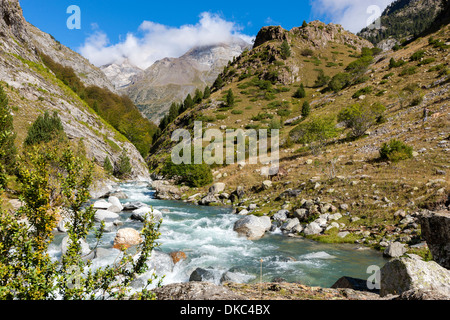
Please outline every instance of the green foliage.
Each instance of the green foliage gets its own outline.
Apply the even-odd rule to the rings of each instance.
[[[111,162],[109,158],[110,157],[106,157],[104,161],[103,167],[106,172],[110,174],[113,174],[114,172],[114,167]]]
[[[234,107],[235,105],[235,98],[232,90],[230,89],[229,89],[226,96],[226,103],[228,107]]]
[[[4,91],[2,86],[0,86],[0,167],[0,174],[4,178],[0,178],[0,190],[6,181],[5,174],[8,173],[12,173],[15,167],[15,162],[16,158],[17,150],[14,144],[15,139],[16,135],[14,131],[13,118],[9,104],[8,97]]]
[[[407,145],[401,141],[393,139],[388,143],[384,143],[380,150],[380,160],[388,160],[393,162],[397,162],[401,160],[405,160],[413,157],[412,156],[413,148]]]
[[[205,100],[210,98],[211,94],[211,90],[209,86],[206,86],[203,93],[203,99],[205,99]]]
[[[329,83],[328,86],[329,89],[335,92],[338,92],[351,84],[351,75],[347,73],[339,73],[334,76],[333,77]]]
[[[154,299],[154,295],[146,289],[133,297],[130,292],[129,285],[138,275],[146,271],[145,261],[157,245],[160,223],[154,224],[147,218],[141,233],[144,242],[136,248],[137,261],[127,252],[117,261],[110,266],[88,270],[93,265],[81,252],[81,241],[85,241],[89,234],[94,234],[98,245],[102,239],[104,231],[103,222],[97,229],[94,225],[94,217],[95,211],[92,206],[85,205],[90,199],[89,189],[92,182],[93,164],[84,160],[69,147],[62,149],[35,147],[19,160],[19,178],[22,188],[21,193],[24,204],[20,209],[17,216],[7,214],[0,210],[0,300],[50,300],[58,298],[65,300],[120,299]],[[68,221],[65,225],[68,230],[69,243],[67,252],[62,255],[60,259],[54,260],[48,255],[48,249],[54,238],[53,230],[56,226],[56,214],[60,211],[60,207],[71,214],[66,217]],[[30,227],[17,221],[22,216],[27,217]]]
[[[420,9],[412,10],[407,8],[413,3],[411,0],[399,0],[395,1],[386,8],[381,17],[381,24],[383,28],[379,30],[371,30],[366,28],[361,31],[366,39],[375,44],[376,44],[383,40],[391,38],[396,39],[400,39],[412,36],[417,36],[432,26],[435,20],[436,6],[427,6]],[[361,33],[357,35],[362,35]]]
[[[27,146],[35,145],[43,142],[45,143],[53,140],[60,139],[64,139],[65,135],[61,120],[58,115],[56,111],[55,111],[52,116],[47,112],[37,118],[28,131],[27,136],[24,142]]]
[[[306,97],[306,94],[305,89],[303,83],[302,83],[298,89],[296,91],[293,96],[295,98],[301,99]]]
[[[371,55],[363,55],[358,59],[352,62],[347,66],[345,70],[352,75],[355,76],[362,74],[366,71],[368,67],[373,61],[373,56]]]
[[[393,58],[391,58],[389,64],[389,69],[396,68],[403,66],[406,62],[405,61],[400,59],[400,60],[397,61]]]
[[[314,87],[317,88],[325,86],[329,82],[330,78],[330,77],[325,75],[324,71],[321,69],[319,69],[318,72],[318,76],[316,80],[315,79]]]
[[[399,76],[414,75],[417,71],[417,66],[410,66],[412,67],[407,67],[405,68],[400,72]]]
[[[285,40],[284,40],[281,46],[281,56],[283,60],[285,60],[291,56],[291,49],[289,43]]]
[[[130,174],[132,170],[132,168],[129,157],[127,156],[126,151],[127,150],[123,149],[118,161],[114,174],[116,176],[120,178],[123,178]]]
[[[361,89],[360,89],[353,94],[352,97],[354,99],[356,99],[363,95],[365,95],[371,93],[373,91],[373,87],[371,86],[367,86],[369,87],[365,87]]]
[[[175,179],[179,185],[183,183],[190,187],[202,187],[207,185],[213,182],[213,178],[211,169],[206,163],[200,164],[185,164],[175,165],[169,158],[162,169],[161,173],[166,177],[170,179]]]
[[[385,110],[384,106],[378,103],[369,106],[364,104],[355,104],[345,108],[339,113],[338,118],[338,122],[344,122],[347,128],[351,129],[351,135],[356,138],[364,135],[367,130],[376,123],[378,119],[382,116]]]
[[[315,117],[310,120],[302,123],[293,129],[291,130],[290,134],[289,134],[295,143],[311,144],[311,148],[319,149],[324,145],[327,140],[336,137],[338,133],[334,117]]]
[[[300,53],[302,56],[306,57],[310,57],[314,56],[314,51],[308,48],[304,48],[306,49],[302,49]]]
[[[308,24],[304,19],[302,26],[304,28],[305,28],[309,25]]]
[[[425,50],[418,50],[420,51],[416,51],[410,58],[410,61],[420,61],[425,55]]]
[[[193,100],[194,104],[200,104],[202,102],[203,98],[203,93],[198,89],[196,89],[195,92]]]
[[[143,157],[146,157],[150,150],[152,143],[152,138],[157,129],[156,125],[142,115],[139,110],[129,98],[125,96],[120,96],[106,89],[95,86],[85,87],[72,68],[64,66],[55,62],[48,56],[41,54],[41,58],[47,67],[52,70],[56,77],[69,87],[75,93],[83,100],[103,119],[115,129],[127,138],[130,142],[134,144]]]
[[[301,113],[303,118],[305,118],[309,116],[311,112],[311,110],[310,105],[308,101],[305,101],[302,106],[302,110]]]
[[[224,82],[222,76],[219,74],[214,83],[212,87],[213,88],[217,90],[219,90],[224,86]]]

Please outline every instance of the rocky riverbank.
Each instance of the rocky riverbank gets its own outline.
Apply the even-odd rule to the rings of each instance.
[[[364,244],[382,250],[384,255],[392,259],[381,269],[379,279],[382,289],[377,293],[365,292],[361,295],[361,287],[354,283],[366,282],[357,278],[357,282],[347,281],[337,281],[333,289],[313,289],[299,285],[295,290],[296,284],[288,284],[290,294],[278,296],[277,292],[286,292],[282,284],[264,284],[266,291],[263,297],[286,299],[309,296],[316,299],[327,295],[334,298],[355,299],[450,299],[450,273],[448,269],[450,229],[450,214],[447,209],[437,213],[427,210],[423,210],[408,214],[403,209],[396,212],[399,222],[394,228],[387,228],[380,233],[381,226],[369,227],[357,224],[360,219],[350,213],[350,206],[344,203],[330,203],[321,201],[320,198],[312,199],[302,199],[295,210],[281,209],[271,216],[263,215],[253,215],[259,205],[247,201],[244,188],[239,187],[234,191],[227,194],[225,183],[216,183],[209,190],[207,194],[197,193],[188,197],[177,186],[170,186],[179,190],[176,198],[199,205],[232,205],[235,209],[235,213],[243,217],[235,223],[235,231],[251,240],[257,240],[263,237],[266,232],[273,231],[278,228],[288,237],[306,237],[315,239],[319,237],[332,238],[334,242],[346,242]],[[255,298],[251,293],[261,289],[254,285],[226,285],[247,298]],[[278,196],[289,199],[296,196],[295,190],[287,190]],[[414,253],[429,248],[433,255],[420,256]],[[267,181],[260,188],[270,188],[272,184]],[[417,245],[406,244],[414,238]],[[165,188],[171,183],[164,182]],[[429,261],[432,257],[435,261]]]

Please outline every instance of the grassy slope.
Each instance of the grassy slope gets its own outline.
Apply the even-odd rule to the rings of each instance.
[[[316,58],[320,54],[322,63],[318,66],[314,59],[303,57],[294,45],[292,56],[287,61],[301,62],[300,77],[306,86],[307,100],[311,103],[313,116],[336,115],[344,107],[357,102],[366,103],[381,102],[387,107],[386,122],[370,129],[370,135],[353,142],[345,141],[346,132],[329,144],[318,156],[307,152],[300,152],[302,145],[295,145],[288,149],[281,149],[281,166],[288,171],[288,176],[275,183],[272,189],[259,192],[251,191],[252,187],[258,187],[266,179],[255,171],[264,165],[247,165],[242,168],[235,164],[214,169],[223,176],[215,182],[225,182],[229,193],[239,185],[244,185],[247,192],[247,203],[258,203],[256,214],[273,214],[281,208],[295,209],[302,198],[311,199],[318,197],[337,206],[343,203],[349,204],[351,214],[362,219],[352,223],[347,216],[341,220],[349,231],[371,231],[372,235],[366,239],[366,244],[377,244],[387,230],[392,231],[389,236],[400,239],[406,235],[399,224],[400,218],[393,215],[400,208],[410,214],[422,208],[430,208],[447,197],[450,182],[447,175],[437,175],[437,170],[449,171],[448,145],[438,143],[450,136],[448,65],[448,49],[438,49],[428,44],[428,38],[420,38],[401,50],[378,55],[368,71],[369,80],[364,83],[347,88],[336,94],[329,92],[322,94],[310,86],[316,78],[316,68],[322,68],[329,77],[341,71],[354,59],[355,51],[344,45],[332,45],[315,54]],[[239,81],[233,81],[211,96],[211,101],[187,113],[210,120],[210,128],[219,128],[224,125],[230,128],[244,127],[251,123],[265,127],[268,123],[252,122],[251,118],[261,112],[276,113],[277,109],[266,109],[271,101],[289,101],[291,113],[289,119],[299,115],[302,100],[291,98],[300,81],[278,86],[290,88],[288,92],[277,93],[274,100],[268,101],[263,98],[255,98],[259,92],[253,86],[243,90],[241,85],[252,78]],[[378,162],[379,147],[393,138],[401,140],[414,147],[415,152],[425,148],[424,152],[411,159],[395,163]],[[236,99],[236,106],[231,110],[219,111],[217,104],[224,99],[225,91],[233,89]],[[419,67],[419,62],[409,61],[410,56],[418,50],[426,50],[425,58],[433,57],[436,61]],[[276,201],[277,196],[288,188],[303,190],[298,198]],[[352,99],[352,95],[358,90],[371,85],[374,89],[363,101]],[[432,36],[446,43],[450,35],[450,26],[446,26]],[[390,57],[407,61],[403,67],[388,70]],[[433,116],[423,125],[421,120],[424,106],[428,106]],[[416,74],[400,76],[402,69],[417,66]],[[412,98],[419,95],[423,96],[423,102],[416,106],[411,105]],[[338,66],[326,67],[326,57],[330,62],[337,57]],[[293,127],[285,126],[282,130],[282,141]],[[418,86],[412,94],[403,89],[411,84]],[[444,71],[429,71],[434,66],[444,64]],[[414,239],[420,236],[420,230],[414,230],[409,236]],[[262,46],[244,55],[252,56],[261,50]],[[321,240],[328,241],[337,240],[334,234]],[[208,191],[193,189],[188,195]],[[271,41],[271,45],[278,48],[281,41]],[[217,120],[217,114],[222,114],[225,119]],[[240,110],[241,114],[231,114],[233,110]],[[384,79],[389,73],[394,73],[388,79]],[[317,180],[321,185],[314,189]],[[440,79],[440,84],[432,85]],[[312,164],[307,164],[307,160],[312,160]],[[268,65],[260,65],[264,69]]]

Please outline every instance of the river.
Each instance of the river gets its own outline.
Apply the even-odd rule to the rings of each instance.
[[[376,251],[352,244],[325,244],[302,238],[292,238],[282,234],[279,230],[265,235],[261,240],[251,241],[239,236],[233,229],[233,225],[241,216],[231,214],[232,208],[198,206],[179,201],[158,200],[154,198],[154,191],[145,185],[129,183],[121,185],[121,189],[130,197],[122,203],[137,201],[143,202],[162,212],[164,217],[159,242],[161,251],[168,253],[181,250],[186,253],[187,259],[177,264],[173,271],[165,274],[164,284],[187,282],[192,272],[197,268],[209,269],[214,277],[213,281],[219,285],[221,276],[231,268],[241,281],[249,283],[262,281],[269,282],[276,278],[281,278],[288,282],[298,282],[309,286],[330,287],[338,279],[343,276],[367,279],[371,274],[367,273],[368,267],[374,265],[382,267],[386,262],[381,253]],[[125,227],[131,227],[140,230],[142,224],[129,219],[131,213],[122,213],[121,218]],[[111,248],[116,232],[106,233],[102,244],[103,248]],[[112,258],[107,256],[99,265],[109,263]],[[58,240],[55,241],[54,254],[58,251]],[[61,239],[64,235],[59,235],[57,239]]]

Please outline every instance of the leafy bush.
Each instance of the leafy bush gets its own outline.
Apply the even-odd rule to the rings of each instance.
[[[14,142],[16,135],[14,132],[13,118],[9,104],[8,97],[4,91],[2,86],[0,86],[0,165],[4,168],[0,169],[0,174],[8,172],[10,173],[14,170],[15,164],[15,160],[17,152]],[[0,189],[3,183],[0,180]]]
[[[354,99],[356,99],[363,95],[365,95],[371,93],[373,91],[373,87],[371,86],[370,86],[360,89],[353,94],[352,97]]]
[[[113,174],[114,172],[114,167],[111,162],[109,158],[110,157],[106,157],[104,161],[103,167],[106,172],[110,174]]]
[[[157,245],[160,224],[153,224],[149,218],[145,223],[140,235],[145,241],[136,248],[136,260],[127,252],[113,265],[83,272],[92,266],[81,252],[81,241],[86,241],[88,234],[94,234],[98,245],[102,239],[105,230],[103,222],[98,228],[94,228],[94,217],[95,211],[92,206],[84,206],[90,199],[89,190],[93,176],[93,164],[85,162],[70,149],[58,150],[53,148],[49,151],[35,150],[25,155],[18,165],[20,183],[22,187],[21,193],[24,204],[19,210],[19,214],[27,218],[29,225],[18,222],[17,217],[0,210],[0,289],[0,300],[50,300],[58,298],[63,300],[124,299],[154,299],[153,293],[145,289],[132,298],[127,291],[130,283],[139,275],[147,271],[148,267],[145,262]],[[68,230],[69,243],[67,252],[63,254],[59,260],[52,259],[47,251],[54,238],[53,230],[56,226],[56,218],[60,204],[70,212],[66,226]]]
[[[417,66],[410,66],[412,67],[407,67],[403,69],[399,75],[400,76],[410,75],[414,75],[415,74],[417,70]]]
[[[307,117],[310,115],[311,110],[310,105],[308,101],[305,101],[302,106],[302,112],[301,110],[302,117],[306,118]]]
[[[320,148],[327,140],[336,136],[338,132],[336,128],[335,117],[315,117],[309,121],[302,123],[293,129],[291,130],[290,134],[289,134],[295,143],[301,143],[305,144],[310,143],[315,143],[315,146]]]
[[[352,78],[350,74],[346,73],[337,73],[331,80],[328,85],[329,89],[335,92],[339,92],[341,90],[351,84],[351,80]]]
[[[321,87],[326,86],[330,79],[330,77],[325,75],[324,71],[322,69],[318,69],[318,74],[319,72],[317,79],[315,80],[314,87],[318,88]]]
[[[403,65],[407,63],[403,60],[399,60],[397,61],[393,58],[391,58],[389,64],[389,69],[396,68],[403,66]]]
[[[416,51],[410,58],[410,61],[417,61],[421,60],[424,56],[425,55],[425,51],[423,50],[418,50],[420,51]]]
[[[298,89],[296,91],[293,96],[294,98],[301,99],[306,97],[306,94],[303,83],[302,83]]]
[[[44,142],[49,142],[55,139],[60,139],[66,136],[65,135],[62,123],[56,111],[55,111],[51,117],[48,112],[46,112],[38,117],[29,129],[27,136],[24,143],[29,146],[38,144]]]
[[[118,161],[114,174],[116,176],[120,178],[121,178],[125,177],[131,173],[132,169],[132,168],[129,157],[127,155],[125,149],[123,149]]]
[[[206,163],[200,164],[185,164],[175,165],[169,158],[160,172],[167,178],[176,180],[178,184],[184,183],[188,186],[193,187],[202,187],[207,185],[213,182],[213,178],[211,169]]]
[[[405,160],[413,157],[412,156],[413,148],[407,145],[401,141],[393,139],[388,143],[384,143],[380,150],[380,160],[389,160],[393,162],[397,162],[401,160]]]
[[[347,128],[351,129],[352,137],[359,137],[365,134],[366,131],[377,122],[378,119],[384,114],[385,108],[382,104],[376,103],[370,106],[358,104],[355,104],[345,108],[338,114],[338,121],[343,122]]]

